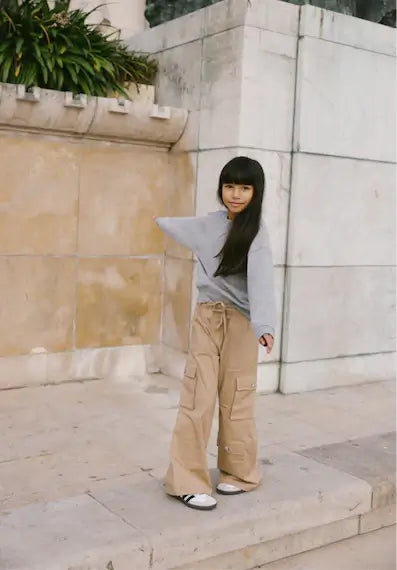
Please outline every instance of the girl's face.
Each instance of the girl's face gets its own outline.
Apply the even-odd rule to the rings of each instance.
[[[222,199],[229,212],[229,218],[232,219],[246,208],[252,200],[254,193],[254,187],[251,185],[246,185],[227,183],[222,184]]]

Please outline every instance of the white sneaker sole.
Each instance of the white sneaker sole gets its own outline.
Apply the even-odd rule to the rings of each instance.
[[[233,491],[228,491],[221,489],[217,487],[216,490],[217,493],[221,495],[237,495],[245,493],[246,491],[242,489],[240,489]]]

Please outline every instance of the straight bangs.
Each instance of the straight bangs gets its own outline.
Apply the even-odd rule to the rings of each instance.
[[[253,166],[253,165],[246,161],[236,159],[229,162],[223,169],[220,176],[220,187],[224,184],[250,185],[255,187],[258,181],[257,170]]]

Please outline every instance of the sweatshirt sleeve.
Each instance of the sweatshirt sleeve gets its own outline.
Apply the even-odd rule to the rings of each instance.
[[[195,252],[197,251],[200,232],[201,217],[160,217],[155,220],[159,227],[176,241],[185,247]]]
[[[274,276],[272,255],[268,236],[266,228],[264,228],[264,234],[265,238],[259,246],[250,249],[248,256],[247,278],[249,302],[250,306],[250,320],[255,333],[258,339],[265,334],[275,335],[276,317],[274,285]]]

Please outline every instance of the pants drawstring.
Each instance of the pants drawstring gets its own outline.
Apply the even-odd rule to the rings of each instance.
[[[220,320],[216,328],[223,328],[224,339],[226,338],[227,330],[227,318],[226,313],[227,309],[226,305],[222,302],[217,302],[213,304],[213,308],[214,312],[219,314],[220,316]]]

